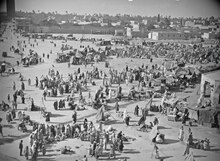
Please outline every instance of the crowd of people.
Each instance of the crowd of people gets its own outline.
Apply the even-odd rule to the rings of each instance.
[[[122,49],[114,49],[114,53],[117,57],[130,58],[146,58],[151,60],[148,65],[143,64],[138,67],[129,66],[127,65],[119,70],[115,69],[106,61],[105,67],[109,70],[103,70],[96,67],[91,64],[93,70],[82,72],[80,68],[67,75],[67,80],[60,71],[55,71],[54,68],[50,68],[46,76],[36,76],[34,85],[42,91],[42,101],[47,101],[49,96],[57,98],[53,104],[54,110],[60,110],[69,108],[73,112],[72,119],[72,123],[68,124],[61,124],[53,125],[39,123],[31,121],[29,116],[18,110],[17,106],[18,102],[17,97],[20,96],[22,104],[26,104],[29,98],[25,98],[25,88],[24,79],[22,75],[19,76],[21,84],[19,89],[14,81],[12,87],[13,91],[12,100],[9,94],[7,95],[8,103],[2,101],[1,110],[6,111],[6,121],[9,123],[16,119],[16,113],[20,121],[17,129],[23,132],[28,132],[26,123],[31,124],[33,129],[29,137],[29,144],[23,148],[23,139],[19,144],[20,156],[24,155],[27,161],[31,155],[31,160],[36,160],[40,154],[46,155],[46,145],[52,143],[64,140],[68,138],[79,138],[83,141],[88,141],[91,143],[88,149],[90,156],[94,156],[97,159],[102,156],[108,151],[107,158],[116,157],[116,150],[123,153],[124,143],[128,140],[121,130],[117,134],[115,129],[110,126],[108,129],[102,129],[102,121],[97,128],[92,121],[88,121],[86,117],[81,124],[77,119],[77,110],[84,110],[86,105],[91,106],[97,110],[104,106],[104,110],[112,100],[116,100],[115,107],[116,113],[120,113],[120,109],[119,102],[124,99],[133,100],[149,99],[149,105],[141,109],[137,104],[134,108],[134,115],[138,118],[140,109],[142,113],[137,125],[142,125],[140,129],[142,130],[145,128],[151,129],[159,124],[159,120],[156,116],[149,126],[145,123],[148,110],[154,107],[152,104],[152,100],[157,97],[163,98],[159,107],[159,112],[167,114],[167,110],[165,100],[169,97],[176,98],[175,93],[172,92],[172,85],[182,86],[186,87],[195,82],[192,82],[200,77],[194,72],[190,72],[184,64],[204,64],[210,62],[218,64],[220,60],[219,47],[215,46],[189,45],[173,43],[147,43],[140,46],[126,46]],[[42,58],[35,52],[31,49],[28,56],[22,58],[21,62],[26,65],[36,64],[44,61],[45,53]],[[165,68],[165,62],[160,65],[158,64],[150,65],[154,61],[154,57],[163,57],[168,60],[176,61],[177,67],[169,69],[169,72]],[[178,108],[172,107],[171,112],[181,120],[183,125],[185,125],[189,115],[188,109],[184,110],[181,114]],[[97,90],[94,95],[88,92],[88,97],[83,95],[83,92],[88,91],[90,85],[95,87],[98,79],[102,79],[102,84]],[[184,155],[189,153],[189,147],[195,144],[191,129],[189,128],[188,132],[186,149]],[[155,143],[154,148],[158,159],[158,148],[155,144],[163,140],[163,135],[157,133],[152,141]],[[122,116],[124,122],[128,127],[131,118],[125,109]],[[30,98],[30,107],[31,111],[40,110],[34,103],[34,98]],[[184,126],[180,127],[178,138],[180,141],[184,141]],[[135,83],[137,85],[132,85],[128,93],[125,93],[122,84],[128,86]],[[203,147],[207,148],[210,140],[206,139],[202,142]],[[29,45],[33,48],[38,45],[36,38],[32,45],[29,38]],[[177,74],[179,68],[181,68],[188,71],[183,74]],[[50,114],[48,111],[46,116],[46,122],[50,122]],[[57,96],[64,96],[64,94],[69,94],[66,97],[58,100]],[[3,137],[3,128],[0,123],[0,133]],[[29,77],[27,85],[33,85],[32,81]],[[61,49],[65,50],[70,48],[68,46],[63,45]],[[22,50],[28,46],[24,40]],[[171,74],[173,81],[167,81]],[[113,84],[117,84],[117,89],[112,88]],[[16,50],[12,46],[10,50]],[[47,59],[51,56],[47,53]],[[64,151],[68,151],[65,145]],[[66,153],[61,150],[62,155]],[[191,78],[186,76],[191,74]],[[183,62],[183,66],[179,65]]]

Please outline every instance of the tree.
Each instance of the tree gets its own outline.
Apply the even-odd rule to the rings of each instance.
[[[148,25],[146,26],[148,30],[150,30],[155,29],[154,25],[152,23],[148,23],[150,24],[146,24]]]
[[[170,26],[170,22],[168,18],[165,18],[164,21],[165,27],[169,27]]]

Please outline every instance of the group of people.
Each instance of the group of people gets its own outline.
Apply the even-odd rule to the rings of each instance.
[[[123,50],[116,49],[118,50],[114,51],[121,57],[126,57],[147,58],[151,58],[152,56],[153,55],[157,57],[161,56],[165,56],[166,58],[175,60],[179,62],[184,61],[182,62],[194,64],[198,63],[205,64],[209,62],[212,62],[217,64],[220,60],[219,54],[219,47],[218,45],[214,45],[208,46],[210,45],[204,45],[201,43],[197,45],[195,44],[190,44],[170,43],[148,43],[144,42],[142,46],[138,45],[139,46],[125,46]]]

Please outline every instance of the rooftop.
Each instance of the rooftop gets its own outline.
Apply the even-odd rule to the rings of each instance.
[[[205,76],[211,79],[216,81],[220,81],[220,70],[216,70],[216,71],[209,72],[204,74],[204,76]]]

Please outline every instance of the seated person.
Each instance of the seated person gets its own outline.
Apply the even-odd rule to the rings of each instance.
[[[179,111],[176,106],[175,108],[174,106],[173,111],[170,112],[170,115],[177,115]]]
[[[129,91],[129,97],[134,98],[135,96],[135,90],[134,85]]]
[[[61,149],[61,154],[66,154],[71,151],[69,147],[68,149],[65,145],[65,147]]]
[[[24,122],[23,121],[19,124],[18,125],[18,130],[21,130],[23,132],[27,132],[27,129]]]
[[[211,106],[211,100],[207,100],[205,104],[205,107],[207,107]]]
[[[96,85],[95,81],[93,81],[92,84],[94,87]]]

